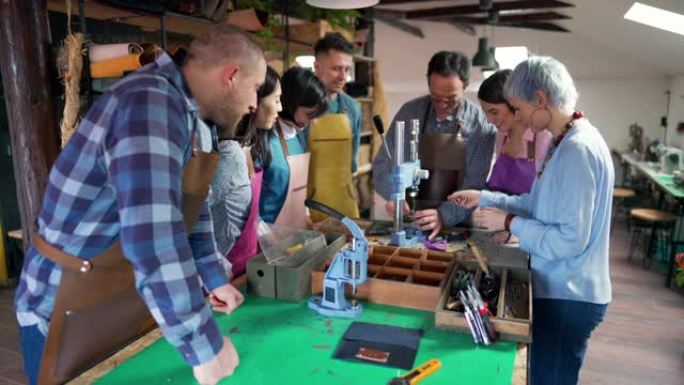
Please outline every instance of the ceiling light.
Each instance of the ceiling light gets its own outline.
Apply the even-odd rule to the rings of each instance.
[[[681,35],[684,35],[684,15],[636,2],[635,2],[625,14],[624,17],[626,19]]]
[[[489,69],[496,68],[497,64],[495,58],[494,52],[490,48],[488,44],[488,38],[484,37],[480,37],[478,43],[478,50],[472,60],[472,65],[476,67],[483,67]]]
[[[365,8],[373,6],[378,4],[380,0],[306,0],[306,3],[312,6],[320,8],[335,9],[354,9]]]

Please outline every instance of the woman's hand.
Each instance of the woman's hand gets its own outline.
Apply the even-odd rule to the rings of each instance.
[[[508,213],[502,210],[497,209],[495,208],[490,207],[486,208],[478,209],[473,212],[472,218],[473,226],[483,228],[485,229],[495,231],[505,230],[505,223],[506,217]]]
[[[481,192],[477,190],[464,190],[455,192],[447,197],[448,200],[458,205],[469,209],[476,208],[479,204],[480,200]]]

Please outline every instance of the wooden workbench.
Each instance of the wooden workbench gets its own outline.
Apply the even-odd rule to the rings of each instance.
[[[241,363],[233,377],[221,383],[242,383],[247,379],[250,384],[294,383],[321,384],[365,383],[384,384],[392,377],[405,371],[337,360],[331,358],[337,343],[351,321],[346,319],[332,319],[313,314],[304,303],[294,303],[248,296],[244,305],[232,316],[216,316],[220,329],[233,340],[240,355]],[[427,381],[425,385],[452,384],[457,377],[459,384],[508,384],[527,385],[527,345],[508,342],[500,342],[490,347],[475,346],[470,335],[439,330],[433,327],[432,313],[372,304],[368,304],[361,320],[371,322],[421,328],[424,334],[416,360],[416,366],[430,358],[442,359],[442,368]],[[108,359],[84,373],[68,384],[115,384],[124,381],[128,383],[161,384],[194,384],[192,372],[182,361],[175,349],[163,339],[159,329],[155,329]]]

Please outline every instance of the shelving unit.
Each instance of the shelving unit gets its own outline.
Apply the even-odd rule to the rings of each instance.
[[[81,31],[86,29],[86,19],[117,23],[137,27],[146,32],[159,33],[163,47],[167,46],[167,35],[176,37],[170,39],[169,45],[172,47],[178,44],[179,36],[193,37],[199,35],[213,24],[212,20],[170,12],[160,15],[138,10],[124,9],[102,2],[91,0],[71,0],[72,16],[77,16],[81,10]],[[379,138],[373,126],[374,102],[373,94],[375,63],[375,59],[368,56],[355,54],[353,58],[355,79],[368,87],[368,94],[355,98],[361,108],[362,120],[361,144],[359,148],[358,170],[353,175],[362,212],[370,209],[372,202],[372,190],[371,186],[372,160],[379,145]],[[284,25],[279,32],[273,33],[276,52],[282,53],[282,65],[286,70],[296,55],[311,54],[316,40],[332,29],[323,21],[314,25],[290,24],[289,16],[283,15]],[[64,0],[47,0],[48,11],[66,14],[68,9]],[[92,84],[87,68],[83,81],[89,85],[84,88],[88,104],[92,103],[93,96],[98,93],[92,90]],[[279,55],[269,55],[278,68]]]
[[[176,13],[168,12],[162,16],[149,14],[141,11],[127,10],[90,0],[84,0],[85,17],[99,20],[115,22],[139,27],[146,31],[168,32],[191,36],[197,36],[213,24],[210,20]],[[48,11],[67,13],[65,0],[47,0]],[[308,52],[312,49],[310,45],[290,39],[289,44],[290,53],[299,52]],[[274,37],[277,50],[284,52],[286,48],[286,42],[283,38]],[[72,12],[78,12],[78,0],[71,0],[72,6]]]

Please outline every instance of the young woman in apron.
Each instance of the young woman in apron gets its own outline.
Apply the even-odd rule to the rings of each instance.
[[[551,134],[547,131],[536,133],[516,122],[514,118],[514,111],[503,95],[503,87],[512,70],[500,70],[485,80],[478,91],[478,97],[489,122],[497,126],[496,148],[496,160],[487,184],[487,189],[491,191],[497,191],[512,195],[519,195],[529,192],[544,158],[551,139]],[[493,239],[497,242],[506,242],[517,241],[507,232],[502,232],[494,235]]]
[[[238,125],[235,138],[221,138],[219,145],[221,158],[212,182],[212,194],[209,200],[211,209],[218,251],[227,258],[232,265],[232,276],[239,276],[245,272],[247,261],[258,253],[257,227],[259,214],[259,203],[262,186],[263,170],[255,167],[249,150],[244,150],[243,145],[252,146],[258,130],[271,130],[282,108],[280,101],[281,92],[280,78],[276,71],[268,66],[265,81],[259,90],[257,110],[252,114],[245,116]]]
[[[282,110],[277,121],[272,130],[258,130],[257,140],[252,152],[256,165],[264,170],[264,181],[259,204],[259,211],[261,219],[266,222],[296,228],[305,228],[309,222],[304,202],[306,198],[309,160],[306,142],[300,134],[301,130],[326,111],[328,107],[327,93],[325,87],[310,70],[294,67],[284,73],[281,81],[282,91],[281,100]]]

